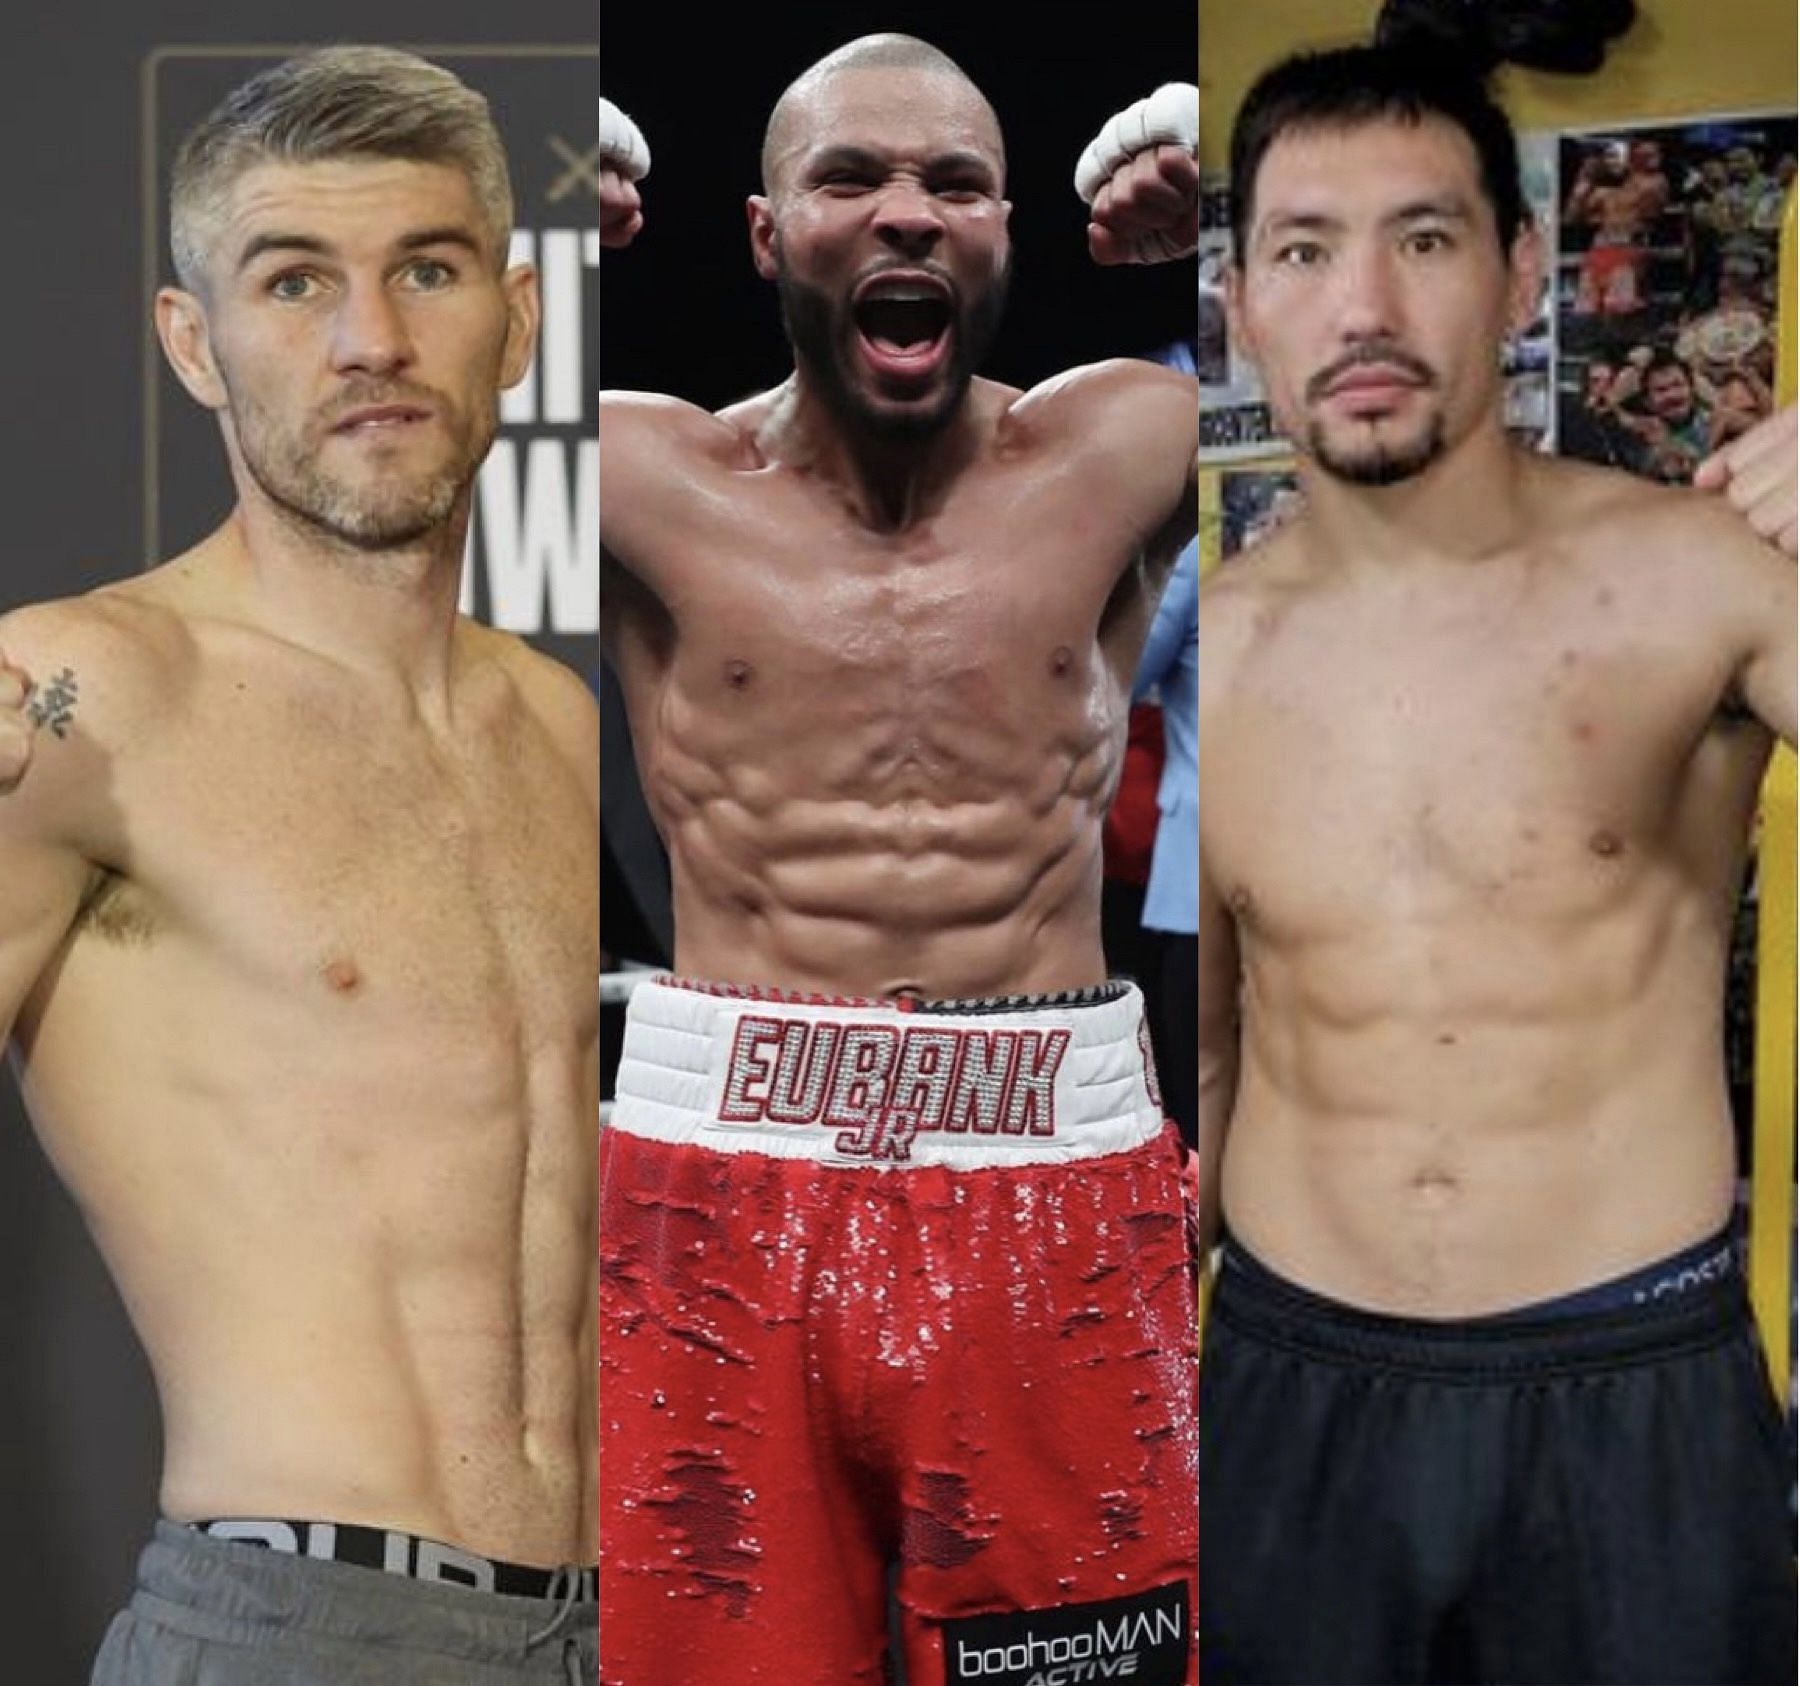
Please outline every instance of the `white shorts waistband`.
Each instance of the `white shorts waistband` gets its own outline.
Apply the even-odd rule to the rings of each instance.
[[[653,1139],[850,1166],[944,1165],[958,1168],[1065,1161],[1125,1151],[1154,1138],[1164,1129],[1140,991],[1123,982],[1068,996],[912,1005],[885,1000],[808,997],[657,978],[632,991],[610,1128]]]

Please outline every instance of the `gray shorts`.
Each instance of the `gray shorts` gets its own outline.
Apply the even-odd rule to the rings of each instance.
[[[592,1686],[598,1671],[598,1607],[589,1601],[524,1598],[414,1580],[377,1569],[301,1557],[221,1539],[164,1521],[140,1558],[137,1590],[128,1608],[115,1617],[96,1661],[91,1686]]]

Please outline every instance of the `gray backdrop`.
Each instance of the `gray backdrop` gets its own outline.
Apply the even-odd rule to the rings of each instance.
[[[228,86],[292,44],[371,38],[432,50],[493,100],[511,151],[520,225],[545,273],[551,324],[539,372],[505,413],[502,441],[486,468],[471,553],[469,606],[593,674],[597,607],[596,472],[592,447],[597,364],[587,335],[596,283],[592,183],[595,7],[580,0],[380,0],[312,0],[305,8],[151,0],[10,8],[0,31],[0,126],[9,172],[10,239],[0,271],[0,319],[8,335],[3,405],[7,537],[0,551],[0,607],[85,590],[189,544],[224,516],[230,494],[215,433],[151,356],[146,299],[166,271],[166,245],[146,235],[160,220],[166,163],[181,129]],[[0,1679],[8,1686],[71,1686],[81,1681],[109,1615],[128,1591],[133,1560],[154,1514],[159,1431],[149,1374],[73,1205],[48,1173],[9,1078],[0,1078],[0,1529]]]

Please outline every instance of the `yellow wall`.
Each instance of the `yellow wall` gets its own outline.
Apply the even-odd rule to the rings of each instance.
[[[1603,69],[1588,79],[1507,71],[1497,84],[1503,100],[1520,130],[1596,126],[1623,121],[1794,106],[1797,21],[1795,0],[1639,0],[1639,18],[1630,33],[1615,43]],[[1379,0],[1199,0],[1202,159],[1208,170],[1223,170],[1231,117],[1253,78],[1273,61],[1296,48],[1348,43],[1365,34],[1379,10]]]

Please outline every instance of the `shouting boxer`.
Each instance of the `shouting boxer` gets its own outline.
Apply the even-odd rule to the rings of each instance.
[[[780,386],[712,415],[669,397],[602,395],[603,638],[624,687],[644,786],[673,859],[677,978],[637,989],[602,1159],[602,1681],[837,1686],[883,1678],[890,1570],[911,1686],[1120,1676],[1172,1686],[1190,1679],[1195,1534],[1193,1305],[1177,1149],[1156,1096],[1139,993],[1107,982],[1100,940],[1101,826],[1119,772],[1134,663],[1162,581],[1195,524],[1196,384],[1146,363],[1084,367],[1027,393],[977,377],[1010,271],[1004,149],[993,110],[956,64],[922,41],[887,34],[854,41],[807,70],[774,105],[748,219],[752,261],[778,293],[795,366]],[[1099,261],[1156,260],[1192,252],[1197,228],[1196,93],[1165,88],[1110,123],[1081,164]],[[602,239],[624,245],[642,218],[643,138],[610,114]]]
[[[1518,450],[1502,429],[1499,345],[1537,310],[1543,255],[1520,196],[1513,133],[1475,68],[1398,43],[1288,59],[1259,81],[1238,112],[1232,147],[1236,258],[1227,293],[1233,324],[1299,457],[1305,512],[1200,594],[1202,1142],[1224,1132],[1225,1255],[1208,1315],[1201,1412],[1203,1676],[1210,1682],[1792,1682],[1794,1670],[1793,1544],[1784,1438],[1728,1232],[1735,1168],[1721,1045],[1720,985],[1756,794],[1774,737],[1795,731],[1794,414],[1737,441],[1705,474],[1737,505]]]
[[[225,525],[175,561],[85,598],[16,610],[0,628],[0,1022],[12,1030],[30,1115],[109,1264],[154,1368],[165,1428],[161,1524],[95,1668],[99,1686],[462,1686],[591,1680],[595,1665],[593,1299],[597,918],[597,722],[588,686],[561,666],[456,614],[472,482],[497,428],[498,393],[525,373],[539,315],[533,274],[507,265],[511,204],[504,157],[484,101],[446,72],[401,53],[344,47],[292,59],[237,88],[188,138],[173,169],[170,230],[179,282],[156,297],[161,342],[182,384],[218,418],[238,500]]]

